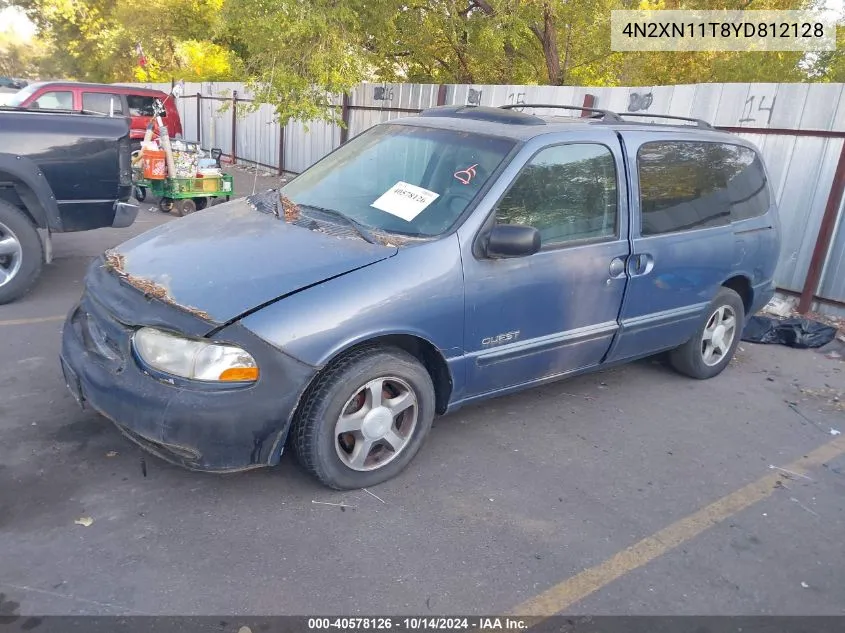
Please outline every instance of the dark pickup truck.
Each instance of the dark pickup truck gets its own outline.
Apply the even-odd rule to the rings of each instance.
[[[0,304],[11,302],[25,294],[35,285],[44,264],[51,261],[51,234],[109,227],[121,228],[131,225],[137,216],[138,206],[128,203],[132,189],[131,156],[128,118],[59,111],[26,111],[10,108],[0,108]]]

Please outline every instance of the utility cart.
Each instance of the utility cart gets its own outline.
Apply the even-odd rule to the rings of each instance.
[[[198,175],[191,177],[178,177],[150,178],[150,169],[141,163],[133,167],[133,181],[135,198],[140,202],[146,199],[148,191],[159,198],[158,206],[161,211],[181,217],[207,207],[211,199],[224,197],[227,202],[234,193],[233,178],[230,174],[222,173],[206,176]],[[212,150],[212,156],[219,166],[220,150]]]

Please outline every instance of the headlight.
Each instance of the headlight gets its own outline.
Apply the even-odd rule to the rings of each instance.
[[[239,347],[221,344],[199,339],[192,339],[149,327],[145,327],[138,330],[133,337],[133,343],[136,351],[142,360],[151,367],[160,371],[192,380],[233,382],[256,381],[259,376],[259,369],[253,357],[247,352]]]

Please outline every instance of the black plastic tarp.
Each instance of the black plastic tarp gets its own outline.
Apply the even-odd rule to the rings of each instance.
[[[837,332],[836,328],[813,320],[802,318],[789,318],[781,320],[775,318],[760,316],[752,316],[743,330],[742,340],[755,343],[769,344],[774,343],[780,344],[795,348],[818,348],[824,346],[835,338]]]

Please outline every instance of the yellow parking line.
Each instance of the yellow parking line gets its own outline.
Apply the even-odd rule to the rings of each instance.
[[[22,325],[35,324],[49,322],[63,321],[66,317],[64,314],[60,316],[38,317],[20,319],[6,320],[0,320],[0,326]]]
[[[597,565],[581,572],[515,607],[512,611],[515,616],[549,616],[564,611],[580,600],[601,589],[613,581],[653,560],[697,536],[735,514],[770,496],[775,489],[776,482],[784,476],[780,471],[773,471],[754,482],[720,499],[623,550]],[[845,440],[841,437],[825,444],[785,467],[786,470],[801,474],[845,453]]]

